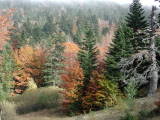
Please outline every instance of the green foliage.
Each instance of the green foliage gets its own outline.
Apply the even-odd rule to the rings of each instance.
[[[71,19],[70,19],[68,15],[62,13],[62,15],[59,22],[60,22],[59,26],[60,24],[59,28],[60,26],[60,30],[64,31],[67,35],[70,35],[71,33],[72,28],[72,24],[73,24]]]
[[[122,118],[119,120],[144,120],[148,119],[148,118],[150,114],[148,111],[143,110],[141,111],[136,115],[132,114],[134,113],[126,112],[126,113],[124,117],[120,117]]]
[[[42,31],[42,27],[40,25],[36,24],[32,26],[32,28],[33,26],[32,31],[30,35],[32,36],[28,38],[29,40],[29,44],[34,45],[35,45],[35,44],[40,42],[43,37],[44,39],[44,33]]]
[[[64,48],[63,43],[65,39],[63,34],[61,33],[57,33],[56,35],[55,33],[52,39],[49,39],[52,41],[48,41],[48,46],[47,46],[49,49],[49,53],[46,64],[45,63],[44,76],[46,85],[54,85],[54,86],[59,84],[60,82],[60,76],[63,71],[62,70],[62,69],[64,65],[63,66],[63,61],[64,57],[63,56]]]
[[[100,83],[101,87],[102,85],[103,90],[106,94],[106,103],[107,101],[106,106],[108,106],[109,107],[114,105],[118,103],[118,98],[121,97],[122,97],[122,95],[119,89],[118,88],[117,84],[109,80],[103,79],[105,80],[101,80]]]
[[[46,87],[48,88],[42,88],[30,90],[25,92],[24,94],[15,96],[16,97],[12,97],[8,100],[15,103],[16,103],[16,109],[19,114],[23,114],[31,112],[45,109],[56,108],[59,106],[60,102],[60,97],[59,93],[61,90],[61,89],[54,87],[48,87],[50,88]]]
[[[133,0],[133,2],[130,6],[129,12],[127,17],[126,18],[127,26],[133,29],[134,32],[138,32],[136,31],[141,30],[147,27],[147,20],[145,19],[144,10],[142,7],[141,2],[140,4],[140,0]]]
[[[46,22],[43,27],[42,31],[46,34],[49,35],[53,35],[53,33],[55,33],[57,28],[55,23],[54,22],[53,18],[50,14],[50,16],[47,16],[46,21]]]
[[[139,120],[137,116],[132,115],[131,113],[127,113],[125,116],[120,119],[121,120]]]
[[[83,70],[84,77],[82,89],[82,96],[80,97],[83,97],[84,93],[85,92],[87,88],[89,83],[90,83],[90,80],[92,76],[92,73],[95,69],[96,71],[97,65],[96,57],[98,53],[98,52],[97,48],[95,46],[96,42],[94,34],[91,28],[87,27],[89,28],[86,28],[86,30],[85,37],[83,41],[83,45],[81,49],[78,54],[78,59],[80,63],[81,67]]]
[[[108,80],[106,80],[104,76],[99,74],[96,72],[94,72],[92,78],[90,80],[85,92],[84,91],[85,95],[82,97],[80,93],[78,92],[80,98],[72,104],[70,106],[71,111],[75,113],[79,112],[86,113],[91,112],[89,111],[94,111],[102,109],[113,106],[118,103],[118,99],[120,96],[120,91],[118,89],[117,85]]]
[[[2,51],[1,50],[0,57],[3,59],[1,59],[2,61],[0,65],[0,101],[6,99],[8,97],[11,92],[12,85],[13,81],[13,73],[15,66],[14,61],[12,57],[12,53],[11,48],[9,44],[5,45]]]
[[[81,37],[82,37],[80,33],[81,32],[77,32],[73,37],[73,41],[80,46],[82,45],[82,41]]]
[[[100,2],[95,2],[95,1],[91,4],[87,2],[83,6],[79,6],[79,4],[77,3],[69,4],[69,5],[61,3],[62,4],[51,2],[45,2],[45,4],[42,4],[38,2],[35,5],[34,2],[29,1],[25,2],[17,0],[14,0],[14,2],[12,2],[12,7],[16,9],[16,11],[13,17],[13,22],[16,24],[15,27],[14,33],[12,35],[13,43],[17,42],[18,48],[19,48],[25,44],[35,45],[38,43],[42,43],[40,42],[44,39],[48,39],[49,36],[52,36],[53,33],[61,31],[65,33],[72,40],[76,39],[72,32],[73,25],[76,24],[77,30],[76,30],[80,36],[83,36],[85,28],[85,24],[88,22],[90,23],[93,29],[95,36],[96,38],[97,36],[97,41],[98,41],[100,37],[99,30],[99,20],[105,20],[110,22],[111,23],[118,23],[118,21],[123,19],[126,14],[126,8],[120,6],[115,4],[110,3],[108,4]],[[2,9],[6,9],[11,7],[9,2],[7,1],[0,1],[0,8]],[[77,42],[79,40],[75,40],[77,44]],[[112,11],[109,10],[112,9]]]
[[[140,111],[138,117],[139,115],[140,120],[146,120],[146,118],[150,117],[150,112],[146,110],[142,110]]]
[[[137,88],[137,84],[135,80],[133,79],[131,79],[125,88],[125,92],[127,96],[128,99],[134,99],[134,98],[137,94],[138,89]]]
[[[113,39],[113,42],[110,47],[109,53],[107,53],[105,62],[106,64],[106,72],[105,74],[108,79],[112,81],[116,81],[120,80],[122,76],[120,72],[119,73],[120,69],[118,65],[118,64],[121,60],[122,58],[126,58],[130,56],[131,56],[132,52],[133,54],[133,49],[130,38],[132,38],[133,34],[132,30],[125,25],[124,24],[120,26],[119,26],[118,30],[116,32],[115,39]]]
[[[3,120],[18,120],[16,118],[16,114],[15,105],[12,103],[6,102],[8,101],[4,101],[0,103],[0,114],[1,112],[0,119]]]

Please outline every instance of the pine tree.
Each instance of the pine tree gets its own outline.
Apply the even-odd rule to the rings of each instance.
[[[81,37],[82,37],[80,34],[79,30],[73,37],[73,41],[80,46],[82,45]]]
[[[133,29],[134,32],[138,32],[136,31],[141,30],[147,27],[147,22],[145,18],[144,11],[140,2],[140,0],[133,0],[133,2],[130,6],[129,12],[127,17],[126,18],[127,26]]]
[[[158,62],[157,63],[158,56],[157,56],[159,52],[157,48],[156,42],[159,42],[157,41],[156,40],[158,35],[157,30],[158,28],[159,30],[159,25],[156,17],[156,13],[157,7],[153,5],[152,7],[150,19],[150,26],[145,30],[143,34],[145,34],[147,37],[143,39],[149,41],[149,45],[148,49],[144,49],[136,54],[132,55],[133,56],[128,59],[123,59],[123,61],[121,63],[121,72],[123,72],[128,80],[135,80],[135,83],[136,81],[138,87],[147,83],[149,83],[149,89],[148,96],[151,96],[155,94],[157,90],[158,86],[158,82],[159,74],[158,76],[159,71]]]
[[[59,84],[60,80],[60,74],[63,72],[62,69],[64,65],[63,64],[63,58],[64,60],[63,54],[64,50],[63,43],[65,39],[63,35],[61,34],[63,33],[58,33],[54,34],[53,38],[52,38],[48,41],[49,53],[46,64],[45,65],[44,75],[45,83],[48,85],[55,85]]]
[[[56,32],[56,28],[57,30],[56,25],[54,22],[54,20],[52,16],[48,16],[47,15],[46,22],[43,27],[43,32],[47,34],[47,35],[51,35]]]
[[[29,42],[30,45],[35,45],[35,44],[40,42],[44,37],[44,32],[43,34],[42,28],[39,24],[35,23],[37,24],[33,25],[32,30],[31,36],[32,36],[31,40]]]
[[[86,28],[85,37],[83,41],[83,45],[79,53],[78,52],[78,57],[81,67],[83,70],[84,77],[83,81],[83,85],[81,89],[81,99],[84,95],[85,97],[85,91],[86,91],[91,79],[93,71],[96,70],[97,66],[96,55],[97,57],[98,51],[95,45],[96,45],[96,41],[94,33],[91,28],[88,27]]]
[[[10,45],[8,44],[6,44],[0,54],[1,58],[2,56],[2,61],[0,65],[0,100],[3,100],[7,98],[11,92],[12,85],[13,79],[13,72],[15,67],[14,62],[14,61],[11,54],[12,54]]]
[[[116,33],[115,38],[113,41],[113,42],[110,47],[109,53],[107,53],[106,58],[106,75],[107,79],[114,81],[118,81],[121,77],[120,69],[118,65],[118,63],[122,60],[120,59],[128,57],[132,54],[133,50],[133,49],[130,38],[134,37],[133,36],[133,32],[130,28],[123,24],[124,25],[119,26],[119,27]]]

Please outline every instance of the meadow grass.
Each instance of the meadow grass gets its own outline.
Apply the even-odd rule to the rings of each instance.
[[[30,90],[27,91],[21,95],[18,95],[14,97],[12,97],[8,100],[11,102],[14,102],[16,105],[16,109],[17,113],[22,114],[23,114],[36,111],[40,110],[53,108],[57,108],[60,104],[61,97],[60,92],[61,89],[57,87],[48,87],[46,88],[42,88]]]

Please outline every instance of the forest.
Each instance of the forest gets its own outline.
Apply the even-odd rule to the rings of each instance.
[[[0,120],[160,120],[160,82],[159,84],[160,74],[160,0],[156,0],[154,5],[147,6],[143,5],[141,0],[132,0],[131,4],[126,4],[122,5],[111,1],[93,1],[89,0],[84,2],[78,2],[74,1],[69,3],[65,2],[56,2],[48,0],[44,1],[24,0],[0,0]]]

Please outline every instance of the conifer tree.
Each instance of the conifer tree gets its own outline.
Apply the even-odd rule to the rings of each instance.
[[[44,25],[42,30],[44,30],[42,31],[48,35],[51,35],[56,32],[56,28],[57,30],[55,23],[54,25],[54,20],[52,16],[47,16],[46,21],[46,23]]]
[[[58,34],[54,34],[53,38],[52,38],[48,41],[49,53],[46,64],[45,65],[44,75],[45,83],[48,85],[58,85],[60,81],[60,75],[63,71],[62,70],[63,65],[64,67],[63,63],[63,59],[64,59],[63,55],[64,49],[63,43],[65,40],[64,35],[63,37],[62,33],[56,33]]]
[[[83,41],[83,45],[79,53],[78,52],[78,57],[81,67],[83,70],[84,77],[83,81],[83,85],[81,90],[82,94],[81,92],[81,97],[85,96],[85,91],[86,91],[91,79],[93,71],[96,70],[97,66],[96,55],[97,57],[98,51],[95,45],[96,45],[96,41],[94,33],[90,27],[88,27],[86,28],[85,37]]]
[[[149,41],[149,45],[148,49],[144,49],[136,54],[135,54],[128,59],[122,59],[124,60],[120,63],[121,65],[121,72],[123,72],[128,80],[133,80],[133,79],[138,83],[138,87],[147,83],[149,83],[149,89],[148,96],[151,96],[155,94],[157,90],[158,86],[158,82],[159,74],[158,76],[159,71],[159,67],[157,62],[158,56],[157,56],[159,52],[157,48],[156,42],[158,42],[156,40],[159,35],[158,34],[157,29],[159,29],[159,25],[156,17],[156,13],[157,7],[153,5],[152,7],[150,19],[150,25],[144,32],[144,33],[147,37],[143,39]],[[160,0],[156,0],[154,1],[158,1]]]
[[[81,37],[79,30],[73,37],[73,41],[80,46],[81,46],[82,42],[81,39],[82,35]]]
[[[40,41],[44,38],[44,34],[42,30],[42,28],[39,24],[35,23],[37,24],[33,25],[32,30],[31,36],[32,36],[30,39],[29,44],[31,45],[35,45],[36,43],[40,43]]]
[[[2,61],[0,65],[0,100],[3,100],[7,98],[11,92],[12,85],[13,81],[13,72],[15,67],[14,62],[14,61],[11,54],[12,54],[10,45],[8,44],[6,44],[0,54],[1,58],[2,56]]]
[[[114,81],[118,81],[121,77],[121,73],[119,72],[120,68],[119,69],[118,63],[122,60],[120,59],[128,57],[132,54],[133,50],[133,49],[130,39],[131,38],[133,37],[133,32],[130,28],[123,24],[124,25],[119,26],[119,27],[116,33],[115,38],[113,41],[113,42],[110,47],[109,53],[107,53],[105,63],[106,61],[106,77],[110,80]]]
[[[144,10],[142,7],[141,2],[140,4],[140,0],[133,0],[133,2],[130,6],[129,12],[127,17],[126,18],[127,26],[133,29],[134,32],[138,32],[136,31],[141,30],[147,27],[147,20],[145,19]]]

